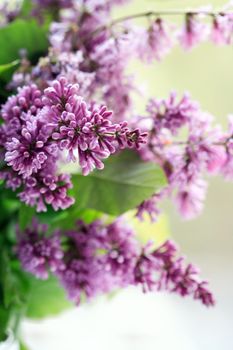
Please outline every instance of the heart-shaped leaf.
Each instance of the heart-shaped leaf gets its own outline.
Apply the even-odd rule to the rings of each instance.
[[[113,156],[106,162],[104,170],[98,171],[100,170],[95,171],[88,176],[77,175],[73,175],[72,180],[74,185],[73,194],[76,199],[76,205],[81,208],[92,208],[102,212],[114,215],[119,215],[137,206],[144,200],[148,198],[154,193],[166,185],[166,178],[162,169],[156,164],[148,162],[143,162],[135,152],[131,151],[125,151],[117,155]]]

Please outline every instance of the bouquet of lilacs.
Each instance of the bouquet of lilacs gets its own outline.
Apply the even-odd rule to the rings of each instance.
[[[132,102],[132,95],[140,92],[134,81],[134,77],[127,74],[127,67],[135,57],[147,64],[156,60],[162,60],[177,44],[187,51],[207,40],[217,45],[233,45],[233,14],[231,3],[216,12],[211,9],[148,12],[112,19],[111,12],[116,5],[124,6],[125,0],[26,0],[22,2],[6,2],[1,5],[0,24],[0,97],[1,101],[0,148],[1,209],[0,262],[0,339],[4,337],[7,329],[17,330],[21,318],[25,316],[40,317],[69,305],[63,294],[76,305],[102,294],[107,294],[128,286],[136,286],[144,292],[167,291],[199,300],[206,306],[213,306],[215,301],[206,281],[200,279],[198,269],[180,256],[175,242],[168,240],[159,245],[155,242],[141,243],[126,213],[133,209],[138,220],[144,220],[148,215],[151,221],[156,221],[160,213],[160,203],[165,198],[171,198],[183,219],[194,218],[202,209],[207,187],[206,174],[220,174],[229,180],[233,180],[233,118],[229,117],[229,127],[226,131],[214,124],[212,115],[202,111],[198,103],[185,94],[180,98],[173,92],[165,99],[151,98],[145,105],[145,113],[139,115]],[[182,27],[170,21],[176,15],[183,19]],[[137,18],[147,18],[146,26],[137,26]]]

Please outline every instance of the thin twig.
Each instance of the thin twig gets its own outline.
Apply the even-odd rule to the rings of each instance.
[[[233,12],[214,11],[196,10],[163,10],[159,11],[153,11],[143,12],[126,16],[121,17],[114,20],[109,23],[109,24],[101,26],[90,34],[94,35],[106,29],[109,29],[116,25],[127,21],[145,17],[149,17],[172,16],[177,16],[198,15],[211,16],[209,17],[223,16],[231,14],[233,15]]]

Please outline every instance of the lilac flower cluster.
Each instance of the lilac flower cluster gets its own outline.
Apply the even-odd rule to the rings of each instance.
[[[151,23],[148,28],[143,28],[135,27],[132,29],[135,33],[136,40],[135,41],[134,46],[139,57],[142,61],[150,62],[155,59],[159,61],[167,55],[176,44],[180,44],[184,50],[190,50],[202,42],[209,40],[218,45],[231,45],[233,38],[233,15],[232,6],[229,5],[229,9],[225,6],[224,11],[217,13],[200,9],[201,10],[191,11],[184,14],[184,25],[180,28],[174,23],[168,22],[162,18],[162,14],[150,12],[134,16],[137,17],[148,17]],[[177,14],[168,11],[164,11],[164,16],[168,15]]]
[[[180,101],[177,100],[176,96],[173,92],[167,100],[154,99],[149,102],[146,116],[138,118],[137,123],[143,129],[147,131],[149,135],[147,144],[139,151],[142,158],[147,161],[153,161],[160,164],[163,168],[167,176],[168,182],[167,188],[163,189],[161,193],[156,193],[152,198],[145,201],[139,206],[137,214],[139,218],[143,218],[143,213],[148,212],[154,221],[159,214],[158,205],[160,200],[166,196],[172,196],[182,216],[187,219],[199,214],[203,206],[207,185],[203,177],[207,173],[217,173],[222,175],[229,179],[232,179],[232,143],[233,141],[232,118],[230,118],[229,132],[224,133],[219,126],[212,125],[213,118],[209,114],[202,112],[198,104],[192,101],[188,95],[184,95]],[[187,135],[186,137],[181,139],[182,135]]]
[[[68,84],[65,78],[54,81],[43,93],[34,84],[19,89],[17,95],[10,97],[2,107],[1,114],[4,121],[0,128],[0,144],[2,148],[2,157],[6,162],[0,174],[1,178],[6,180],[6,185],[14,190],[20,188],[19,198],[27,204],[32,206],[36,206],[38,211],[46,211],[46,204],[51,204],[54,210],[65,209],[75,202],[68,196],[67,191],[72,185],[69,176],[65,174],[57,174],[59,161],[64,150],[68,152],[68,159],[75,161],[77,156],[84,176],[94,169],[104,169],[103,160],[120,149],[138,147],[146,141],[146,133],[140,133],[138,129],[129,130],[126,122],[115,124],[111,122],[112,113],[104,106],[87,106],[84,100],[78,94],[78,85]]]
[[[198,276],[199,270],[194,265],[190,264],[186,265],[183,257],[177,257],[177,246],[171,241],[167,241],[161,246],[154,250],[150,250],[150,244],[143,248],[141,255],[138,260],[135,270],[135,283],[143,286],[143,291],[166,290],[177,293],[183,297],[190,295],[197,299],[201,300],[203,304],[207,306],[214,305],[215,302],[211,293],[208,289],[206,281],[200,281]]]
[[[73,203],[73,199],[67,195],[67,189],[71,187],[69,176],[57,175],[57,162],[59,154],[57,145],[53,143],[50,136],[53,129],[48,125],[48,121],[44,119],[42,111],[43,107],[42,94],[36,85],[30,85],[19,89],[17,95],[10,97],[1,110],[1,115],[4,121],[0,128],[0,134],[1,150],[5,163],[0,173],[1,178],[6,181],[6,186],[12,188],[13,190],[20,189],[19,198],[27,204],[32,206],[36,206],[38,211],[46,211],[46,204],[51,204],[55,210],[61,208],[65,209]]]
[[[114,117],[116,121],[128,119],[133,112],[132,93],[141,93],[134,82],[134,78],[126,73],[126,69],[131,59],[137,57],[146,62],[163,59],[178,42],[186,51],[205,40],[212,40],[215,44],[232,44],[233,22],[232,5],[225,6],[220,12],[215,12],[211,9],[202,9],[183,13],[168,11],[141,13],[113,21],[108,23],[113,5],[125,3],[125,0],[84,0],[80,1],[66,0],[58,0],[54,1],[46,0],[35,0],[38,10],[46,8],[51,11],[57,8],[57,22],[52,22],[50,28],[50,47],[48,56],[40,59],[35,68],[24,58],[19,69],[14,75],[12,82],[8,85],[12,88],[35,82],[40,89],[46,89],[54,79],[65,76],[69,82],[74,84],[78,83],[80,87],[80,95],[86,100],[96,100],[97,95],[99,101],[114,110]],[[184,15],[184,25],[180,28],[175,24],[162,18],[173,14]],[[147,17],[150,23],[148,28],[132,25],[129,21],[139,17]]]
[[[56,275],[66,290],[71,300],[79,304],[83,295],[89,299],[97,295],[132,285],[141,286],[144,292],[160,290],[165,290],[177,293],[182,296],[191,295],[194,299],[198,299],[206,306],[214,305],[214,298],[208,289],[207,282],[199,280],[197,268],[190,264],[186,265],[183,257],[177,257],[177,247],[173,242],[167,241],[155,250],[149,242],[146,246],[141,246],[135,236],[134,232],[122,219],[118,219],[107,226],[103,221],[98,220],[90,224],[78,221],[75,229],[66,232],[62,235],[66,240],[63,248],[56,233],[48,238],[38,233],[39,227],[34,225],[32,229],[25,232],[19,239],[17,250],[23,268],[39,278],[46,278],[49,271]]]
[[[64,254],[61,247],[60,236],[55,232],[52,237],[46,237],[46,233],[48,229],[48,226],[44,224],[40,224],[34,219],[30,228],[28,228],[23,232],[18,231],[18,244],[16,250],[24,270],[34,275],[38,278],[43,279],[47,279],[49,275],[48,270],[54,273],[64,268],[62,261]]]
[[[69,82],[74,84],[78,83],[80,87],[80,94],[87,100],[96,100],[96,95],[100,103],[104,102],[109,108],[114,110],[114,120],[123,121],[129,114],[132,104],[130,92],[135,89],[132,77],[127,75],[125,71],[126,64],[134,54],[132,47],[132,37],[133,33],[117,33],[114,39],[112,35],[108,30],[102,30],[98,32],[99,28],[105,26],[106,20],[110,15],[111,6],[124,1],[104,1],[100,0],[96,1],[84,1],[74,2],[71,8],[61,15],[58,22],[52,22],[49,37],[51,46],[47,57],[41,58],[36,66],[32,68],[31,63],[24,59],[19,69],[14,75],[13,80],[9,85],[10,89],[30,83],[35,83],[42,89],[48,87],[53,80],[64,75]]]
[[[42,89],[48,87],[55,78],[66,77],[69,82],[74,84],[78,83],[80,87],[80,93],[85,100],[96,100],[97,95],[100,102],[106,104],[109,108],[114,110],[114,117],[116,121],[128,119],[133,112],[132,93],[139,93],[132,76],[127,75],[126,68],[132,58],[138,57],[144,61],[149,62],[155,59],[160,60],[170,52],[174,45],[178,42],[186,49],[190,49],[203,40],[211,39],[217,44],[232,44],[233,18],[230,5],[218,13],[211,10],[196,10],[185,14],[185,24],[180,30],[175,24],[168,22],[162,18],[162,14],[150,12],[124,18],[108,23],[106,19],[111,17],[112,6],[124,2],[115,0],[85,0],[77,2],[72,0],[42,1],[36,0],[39,10],[45,8],[54,8],[67,11],[58,11],[58,22],[52,22],[50,29],[50,47],[48,56],[40,59],[35,68],[24,58],[19,69],[14,75],[9,87],[23,86],[24,84],[35,83]],[[134,17],[148,17],[150,24],[148,28],[141,28],[133,25],[126,19],[134,19]],[[164,16],[172,14],[164,12]],[[211,23],[204,20],[210,18]],[[116,24],[122,24],[119,28]]]

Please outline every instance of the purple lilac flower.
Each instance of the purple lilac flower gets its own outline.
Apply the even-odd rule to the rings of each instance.
[[[65,17],[62,22],[52,24],[50,39],[52,46],[52,50],[56,54],[40,60],[36,67],[32,69],[31,77],[32,81],[35,81],[45,88],[48,82],[56,77],[65,76],[72,83],[78,82],[80,86],[80,93],[85,98],[89,98],[98,94],[100,97],[109,107],[114,109],[114,116],[115,120],[122,120],[127,115],[131,108],[132,103],[130,93],[135,88],[131,77],[126,76],[125,71],[125,67],[130,58],[134,56],[132,48],[132,42],[133,36],[131,32],[118,35],[116,40],[112,38],[110,33],[105,31],[91,35],[90,34],[105,24],[104,16],[96,14],[104,12],[98,5],[94,15],[92,15],[93,11],[88,12],[82,17],[81,7],[73,11],[76,15]],[[85,3],[85,8],[88,8],[89,3]],[[105,7],[106,3],[105,1],[102,6]],[[77,29],[79,34],[77,36]],[[28,79],[27,75],[24,76]]]
[[[199,282],[196,287],[194,294],[194,299],[196,299],[201,300],[203,304],[207,306],[211,306],[215,305],[215,301],[213,296],[211,292],[209,291],[208,286],[208,282],[204,281],[203,282]]]
[[[69,175],[65,174],[56,175],[54,164],[49,163],[42,171],[37,173],[34,177],[32,176],[24,181],[24,187],[23,191],[19,193],[19,198],[29,206],[35,206],[38,212],[47,211],[47,205],[51,205],[54,210],[56,211],[60,209],[66,209],[71,206],[74,202],[74,198],[70,197],[67,193],[72,186],[71,180]]]
[[[144,201],[137,207],[137,211],[136,215],[138,219],[143,220],[145,214],[148,214],[151,220],[155,222],[160,214],[160,210],[158,206],[162,198],[165,194],[165,191],[161,191],[158,193],[156,193],[152,195],[152,197]]]
[[[53,23],[51,29],[50,41],[52,46],[52,50],[55,54],[50,55],[46,58],[41,59],[37,66],[31,70],[31,80],[34,81],[45,89],[47,83],[57,77],[65,76],[72,83],[79,82],[80,88],[80,93],[85,99],[99,95],[101,100],[105,101],[109,108],[114,109],[114,116],[115,120],[122,120],[129,114],[132,104],[130,92],[135,89],[132,79],[125,74],[125,67],[130,58],[134,56],[132,45],[133,35],[131,32],[118,34],[116,40],[111,37],[111,32],[104,30],[98,31],[97,29],[101,27],[105,24],[105,19],[109,12],[109,2],[103,1],[101,7],[98,2],[91,2],[87,1],[84,5],[87,10],[84,17],[82,14],[83,9],[81,4],[76,4],[70,15],[66,16],[58,23]],[[22,80],[22,73],[16,74],[14,80],[17,85],[17,80]],[[28,73],[23,76],[28,82]],[[95,10],[88,11],[89,6]],[[96,34],[92,35],[96,30],[97,30]]]
[[[136,28],[127,23],[120,32],[112,28],[108,30],[106,20],[109,16],[112,6],[123,1],[116,1],[94,0],[74,2],[70,0],[41,1],[42,8],[51,5],[63,8],[72,7],[68,10],[60,13],[60,22],[52,22],[50,34],[51,49],[56,52],[56,62],[49,59],[49,55],[40,62],[36,67],[32,67],[32,73],[28,68],[24,74],[21,69],[14,75],[13,84],[22,84],[22,80],[27,82],[35,81],[45,88],[51,80],[60,76],[65,76],[71,83],[78,82],[81,88],[83,98],[99,95],[101,100],[105,102],[110,108],[114,108],[115,116],[119,121],[128,116],[132,108],[131,92],[137,90],[132,78],[126,75],[125,68],[130,59],[137,55],[144,60],[161,59],[169,52],[176,42],[175,26],[167,23],[159,17],[152,22],[148,29]],[[209,36],[210,26],[203,22],[198,9],[196,14],[188,13],[186,17],[186,24],[178,36],[181,42],[185,48],[192,47]],[[211,29],[213,41],[228,44],[232,43],[233,22],[232,13],[220,13],[214,17],[214,23]],[[80,63],[80,54],[84,59]],[[143,36],[146,40],[138,40]],[[47,59],[47,64],[41,66]],[[83,94],[84,90],[87,96]]]
[[[172,92],[167,100],[157,99],[151,99],[147,106],[147,111],[150,117],[153,121],[153,127],[156,133],[160,132],[163,129],[167,129],[174,135],[176,135],[180,128],[192,121],[199,111],[199,106],[197,102],[191,100],[190,96],[186,93],[178,102],[176,92]]]
[[[78,149],[79,158],[79,162],[83,170],[83,173],[86,175],[96,167],[100,169],[104,166],[101,159],[107,158],[110,154],[115,152],[115,148],[112,144],[114,139],[115,127],[108,118],[111,116],[112,112],[106,111],[106,106],[98,111],[94,111],[91,113],[87,109],[86,104],[77,96],[70,104],[71,108],[67,108],[69,112],[65,111],[61,114],[60,123],[61,126],[52,134],[53,139],[58,141],[60,149],[68,149],[70,159],[77,160],[73,152]]]
[[[129,113],[131,111],[132,103],[130,92],[136,90],[134,82],[132,77],[126,75],[125,68],[127,64],[134,55],[134,50],[132,47],[132,32],[127,32],[127,27],[124,34],[118,35],[116,39],[112,38],[105,39],[102,43],[96,45],[90,55],[91,61],[96,67],[95,73],[96,79],[96,89],[99,86],[103,95],[103,99],[108,105],[108,106],[114,110],[115,120],[123,120]]]
[[[144,61],[149,62],[153,61],[155,59],[159,61],[165,57],[171,50],[174,45],[174,41],[172,35],[172,29],[170,25],[169,25],[160,18],[157,18],[149,27],[149,28],[138,33],[136,33],[138,38],[138,42],[136,45],[136,49],[140,58]]]
[[[78,85],[68,84],[67,80],[63,77],[62,77],[58,79],[60,80],[55,80],[52,84],[52,86],[45,89],[43,98],[43,102],[44,106],[48,106],[51,107],[52,112],[54,112],[54,116],[58,119],[61,113],[66,110],[66,106],[70,101],[70,100],[74,95],[78,95],[78,91],[79,87]]]
[[[214,43],[218,45],[220,45],[227,44],[229,41],[229,32],[229,25],[227,16],[216,16],[215,18],[214,16],[213,23],[211,33],[211,38]]]
[[[206,181],[202,179],[198,178],[193,181],[189,184],[183,184],[179,189],[176,195],[175,200],[179,213],[181,214],[184,219],[190,219],[200,214],[204,206],[204,200],[206,195],[207,185]]]
[[[125,124],[113,124],[110,119],[112,112],[107,110],[106,106],[97,107],[93,110],[88,110],[87,105],[77,93],[78,87],[74,85],[68,85],[64,78],[60,78],[50,87],[45,90],[45,96],[43,99],[45,106],[43,114],[47,115],[47,120],[51,119],[51,125],[54,125],[54,131],[52,135],[53,140],[57,142],[61,150],[66,149],[69,151],[69,159],[76,160],[74,153],[77,150],[79,158],[79,163],[82,169],[84,175],[86,175],[95,168],[103,169],[104,165],[102,160],[109,157],[111,154],[116,152],[118,145],[126,147],[134,147],[138,148],[145,142],[146,134],[141,132],[137,129],[132,131],[125,127]]]
[[[88,299],[99,294],[108,292],[120,287],[127,286],[131,283],[133,276],[132,274],[135,261],[139,251],[139,244],[135,239],[132,230],[118,220],[107,226],[101,221],[96,221],[89,225],[87,225],[82,222],[77,222],[77,229],[66,233],[70,245],[66,252],[64,257],[65,269],[59,273],[59,278],[67,291],[70,298],[78,304],[80,301],[80,296],[84,293]]]
[[[185,25],[183,29],[179,35],[179,39],[181,44],[185,50],[190,50],[202,41],[206,40],[208,36],[209,32],[209,28],[205,23],[201,22],[199,16],[194,14],[188,13],[186,16],[186,20]]]
[[[96,89],[95,71],[91,72],[85,71],[83,65],[85,61],[83,54],[81,50],[74,52],[64,51],[60,52],[55,46],[51,47],[47,56],[40,58],[37,65],[33,67],[28,61],[29,67],[24,67],[23,61],[19,70],[14,74],[11,83],[7,86],[11,89],[14,89],[19,86],[28,85],[34,81],[41,90],[43,90],[48,87],[55,78],[65,77],[72,84],[79,84],[79,93],[85,100],[91,100]]]
[[[145,211],[154,219],[158,214],[157,206],[160,199],[165,196],[173,197],[179,211],[183,217],[187,219],[195,216],[200,213],[203,206],[207,186],[203,178],[206,172],[210,174],[215,173],[224,172],[224,165],[230,169],[232,156],[228,146],[224,151],[224,144],[228,145],[233,131],[224,136],[220,127],[212,125],[213,119],[210,115],[201,111],[199,105],[191,100],[189,96],[185,95],[180,101],[176,102],[176,96],[173,92],[167,100],[158,100],[154,99],[149,102],[147,109],[148,116],[140,117],[134,122],[139,124],[140,129],[148,132],[148,142],[139,151],[142,158],[146,161],[154,161],[162,166],[169,182],[166,189],[161,192],[158,197],[153,196],[139,206],[138,211],[139,218]],[[179,138],[187,133],[186,138],[180,141]],[[226,149],[228,156],[228,161],[226,161]]]
[[[72,186],[69,176],[62,174],[58,174],[58,162],[62,160],[62,151],[68,151],[68,160],[75,161],[77,156],[84,175],[88,175],[94,168],[103,169],[104,165],[103,160],[120,149],[133,147],[137,149],[146,142],[147,133],[141,133],[138,129],[130,130],[125,121],[117,124],[112,122],[112,112],[105,107],[90,103],[89,109],[83,98],[78,94],[79,88],[77,84],[69,84],[64,77],[60,77],[42,92],[34,85],[19,88],[17,95],[10,97],[0,111],[5,122],[0,126],[0,143],[2,147],[1,155],[5,160],[7,166],[1,171],[1,179],[6,180],[6,185],[14,190],[20,187],[19,197],[22,201],[31,206],[36,206],[37,211],[46,211],[46,205],[51,205],[54,210],[65,209],[74,203],[74,199],[68,196],[67,192]]]
[[[27,135],[26,128],[26,120],[30,119],[32,120],[42,108],[41,92],[38,89],[36,85],[32,84],[33,85],[26,86],[22,88],[18,88],[18,92],[17,95],[9,97],[6,103],[1,106],[0,114],[4,122],[0,128],[0,143],[5,149],[7,144],[10,149],[8,150],[14,152],[14,148],[16,143],[20,143],[19,139],[23,139],[25,136],[21,134],[22,132],[22,127]],[[14,158],[13,154],[10,155]]]
[[[5,122],[1,127],[1,134],[7,135],[2,140],[2,145],[5,151],[5,160],[8,166],[1,171],[1,178],[6,181],[6,186],[12,188],[13,190],[20,189],[18,196],[22,201],[31,206],[36,206],[38,211],[46,211],[46,205],[51,205],[54,210],[65,209],[74,203],[74,199],[67,196],[67,190],[72,186],[69,176],[63,174],[57,175],[58,147],[51,138],[53,127],[45,117],[43,111],[42,94],[34,84],[33,85],[18,89],[18,94],[10,98],[2,108],[1,113]]]
[[[19,188],[22,184],[23,182],[21,178],[20,178],[16,172],[15,172],[10,168],[1,169],[0,174],[0,179],[5,181],[5,184],[6,188],[10,188],[14,191]]]
[[[199,281],[198,272],[200,271],[192,264],[185,265],[183,257],[177,257],[177,246],[171,241],[167,241],[161,246],[153,251],[149,244],[144,248],[140,257],[135,267],[135,283],[141,285],[142,285],[144,292],[158,290],[167,290],[171,292],[175,292],[179,294],[183,297],[189,295],[193,296],[196,299],[200,299],[205,306],[214,305],[214,300],[212,295],[208,289],[207,284]]]
[[[93,49],[95,45],[100,43],[105,40],[106,36],[105,30],[99,32],[92,35],[95,31],[106,23],[106,18],[109,14],[109,9],[105,2],[104,6],[95,6],[94,2],[91,10],[87,1],[84,5],[80,1],[74,3],[72,10],[61,14],[61,18],[59,22],[53,22],[50,29],[51,31],[50,40],[52,47],[61,52],[74,52],[80,50],[88,57],[89,54]]]
[[[222,12],[217,15],[213,17],[213,21],[211,33],[211,38],[214,43],[218,45],[223,45],[223,44],[227,45],[232,44],[233,34],[233,14],[232,10],[233,8],[231,0],[230,2],[225,5],[222,9]]]
[[[49,271],[54,273],[58,271],[63,269],[63,264],[62,260],[63,256],[63,252],[61,246],[60,239],[57,233],[47,237],[46,233],[48,229],[48,225],[40,224],[35,220],[32,224],[30,230],[28,227],[23,233],[18,231],[18,242],[16,247],[16,251],[23,267],[25,271],[29,272],[38,278],[43,279],[47,279],[49,275]]]
[[[171,188],[177,188],[177,193],[175,199],[175,201],[181,214],[185,218],[190,218],[198,214],[203,207],[203,201],[205,197],[206,189],[206,183],[202,178],[204,172],[208,171],[211,162],[215,161],[215,167],[217,167],[218,155],[218,150],[215,144],[219,138],[219,130],[211,127],[212,118],[206,114],[200,113],[199,118],[194,118],[190,124],[189,129],[189,134],[187,142],[179,156],[175,157],[171,154],[169,162],[172,166],[172,173],[168,176]]]
[[[42,96],[41,92],[34,83],[32,85],[21,87],[23,88],[18,88],[17,95],[12,96],[8,98],[7,102],[2,106],[1,111],[1,116],[5,121],[9,121],[15,118],[22,120],[24,120],[24,114],[28,113],[35,116],[42,107],[41,94]]]
[[[103,248],[106,252],[106,254],[102,256],[101,260],[102,268],[106,270],[108,274],[112,275],[113,279],[112,283],[118,287],[124,287],[132,284],[133,278],[133,272],[136,261],[140,253],[140,246],[138,242],[135,237],[135,234],[130,226],[127,226],[126,222],[121,219],[117,219],[111,224],[107,226],[107,230],[104,232],[106,237],[102,237],[103,244]]]
[[[79,94],[86,99],[90,99],[91,96],[94,89],[95,83],[95,72],[89,72],[81,69],[85,62],[82,51],[78,51],[74,53],[70,52],[63,52],[57,55],[57,69],[59,73],[58,77],[65,76],[68,81],[73,84],[78,83],[79,87]]]
[[[207,286],[207,282],[199,281],[197,268],[191,264],[185,265],[183,257],[177,257],[178,249],[173,242],[167,241],[155,250],[149,242],[146,246],[140,246],[131,227],[127,226],[122,218],[118,218],[114,222],[107,224],[100,220],[96,220],[90,224],[78,221],[75,228],[63,233],[64,241],[63,249],[57,232],[47,238],[45,234],[47,228],[34,223],[32,227],[19,235],[17,249],[23,268],[40,278],[47,278],[49,271],[56,275],[67,292],[70,299],[79,305],[82,295],[89,299],[101,294],[109,292],[121,287],[127,287],[131,285],[141,285],[144,292],[160,290],[165,290],[178,293],[182,296],[190,295],[200,300],[207,306],[214,304],[214,299]]]
[[[17,172],[25,178],[27,178],[41,169],[46,161],[49,157],[56,159],[57,157],[57,149],[56,145],[49,140],[51,133],[51,128],[42,120],[38,117],[37,118],[33,116],[29,115],[25,115],[25,121],[24,125],[21,130],[21,135],[17,137],[12,137],[11,141],[6,142],[6,149],[5,160],[8,166],[12,166],[13,170]]]
[[[91,298],[101,293],[107,287],[107,292],[111,285],[107,286],[105,281],[104,283],[105,274],[103,269],[99,262],[97,251],[101,248],[100,239],[102,231],[106,229],[100,221],[96,221],[89,225],[87,225],[78,220],[76,229],[66,232],[66,235],[68,239],[67,248],[64,254],[64,263],[65,267],[63,271],[59,271],[58,275],[59,279],[66,290],[70,299],[79,305],[82,294],[89,298]]]
[[[191,295],[196,299],[200,299],[205,305],[209,306],[214,304],[214,299],[207,287],[207,283],[199,281],[197,268],[191,264],[185,265],[183,257],[177,257],[177,247],[173,242],[167,241],[157,249],[153,250],[149,242],[145,247],[140,247],[134,233],[130,227],[129,228],[121,218],[109,225],[105,225],[100,220],[88,225],[79,222],[78,232],[73,231],[68,233],[68,237],[71,237],[75,243],[72,248],[68,249],[66,253],[67,268],[59,273],[62,282],[71,297],[74,301],[79,302],[81,293],[84,292],[89,298],[101,293],[110,291],[118,287],[126,287],[130,285],[141,285],[145,291],[167,290],[171,292],[176,292],[182,296]],[[76,256],[74,249],[77,249]]]

